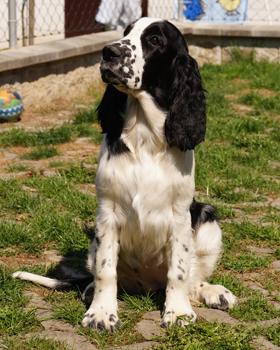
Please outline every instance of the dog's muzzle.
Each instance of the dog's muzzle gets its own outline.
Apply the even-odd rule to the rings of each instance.
[[[100,67],[102,80],[106,83],[122,86],[126,86],[128,81],[134,74],[131,63],[131,49],[127,45],[123,45],[117,42],[115,42],[104,47],[102,51],[102,58]]]
[[[119,48],[119,45],[115,44],[111,44],[113,45],[108,45],[103,48],[102,53],[102,57],[100,69],[101,73],[102,80],[106,83],[118,84],[120,83],[120,79],[117,75],[117,66],[118,68],[120,62],[121,52]]]

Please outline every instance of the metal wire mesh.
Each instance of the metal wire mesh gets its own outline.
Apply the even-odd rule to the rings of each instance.
[[[9,40],[8,23],[8,2],[2,3],[1,1],[0,3],[0,42],[6,42]]]
[[[16,13],[17,17],[17,41],[24,41],[24,45],[28,45],[30,37],[37,38],[47,36],[52,36],[58,34],[64,34],[64,0],[33,0],[34,6],[33,10],[30,8],[31,0],[17,1]],[[0,0],[0,43],[9,41],[8,8],[8,0],[6,1]]]
[[[158,17],[164,18],[170,20],[176,18],[177,14],[176,6],[178,5],[178,0],[74,0],[17,0],[17,37],[18,43],[24,45],[33,44],[39,38],[48,37],[50,41],[54,36],[59,34],[63,37],[69,37],[74,36],[107,30],[119,29],[126,26],[130,22],[141,16]],[[280,24],[280,0],[248,0],[248,15],[246,23],[253,24]],[[8,0],[0,0],[0,49],[4,47],[8,47],[9,37],[9,25]],[[179,0],[180,1],[184,1],[184,13],[192,6],[200,6],[203,13],[206,4],[204,3],[210,0]],[[237,2],[241,0],[219,0],[214,3]],[[220,23],[214,15],[212,22]]]

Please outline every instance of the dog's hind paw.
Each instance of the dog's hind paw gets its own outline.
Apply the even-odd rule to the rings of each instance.
[[[211,285],[207,283],[201,283],[200,287],[201,289],[201,298],[200,298],[208,307],[216,309],[224,310],[233,308],[237,303],[237,299],[235,295],[230,291],[221,285]]]

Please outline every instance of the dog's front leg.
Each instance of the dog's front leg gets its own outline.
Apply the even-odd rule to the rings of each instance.
[[[175,216],[174,214],[174,225],[172,234],[166,248],[168,267],[167,279],[166,296],[161,323],[161,327],[165,328],[173,324],[184,326],[197,321],[197,316],[192,309],[189,298],[190,270],[190,244],[192,231],[191,226],[191,217],[188,211],[187,215]]]
[[[96,235],[91,245],[89,255],[90,253],[89,261],[92,266],[90,267],[94,277],[94,297],[89,309],[85,314],[82,323],[82,327],[89,327],[98,330],[112,331],[119,328],[121,324],[118,316],[117,295],[117,264],[119,248],[119,234],[113,212],[110,217],[103,215],[99,207],[96,217]]]

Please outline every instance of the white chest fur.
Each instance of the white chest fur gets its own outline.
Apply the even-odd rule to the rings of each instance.
[[[126,257],[130,253],[135,256],[137,261],[157,255],[167,242],[173,229],[174,221],[174,215],[179,216],[183,222],[187,220],[187,213],[193,197],[194,189],[194,158],[193,151],[181,152],[175,147],[171,149],[167,147],[164,135],[164,114],[156,108],[153,103],[150,103],[149,118],[153,118],[153,123],[150,122],[140,105],[131,103],[122,138],[129,148],[130,152],[119,155],[108,157],[106,136],[103,142],[96,179],[96,191],[99,204],[96,220],[106,217],[114,222],[119,229],[121,249],[126,251]],[[146,100],[145,106],[149,105]]]

